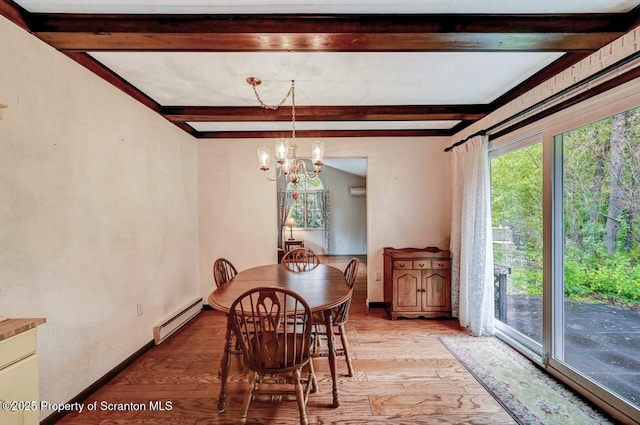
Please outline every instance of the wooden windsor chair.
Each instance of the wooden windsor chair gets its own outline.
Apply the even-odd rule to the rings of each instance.
[[[327,330],[323,314],[312,314],[314,328],[313,331],[314,338],[312,354],[316,357],[325,357],[329,353],[322,351],[318,351],[319,347],[320,336],[329,332],[333,332],[335,336],[340,336],[341,348],[336,350],[336,354],[344,356],[347,366],[348,372],[348,376],[352,377],[354,373],[352,362],[349,352],[349,345],[345,326],[348,320],[348,314],[352,297],[352,292],[358,272],[359,264],[359,258],[353,257],[344,270],[345,279],[351,291],[348,299],[340,305],[332,310],[332,324],[334,329]]]
[[[291,250],[285,253],[282,259],[282,263],[290,270],[300,272],[310,270],[316,267],[320,264],[319,258],[314,251],[308,248],[300,247]]]
[[[307,425],[306,405],[310,391],[318,389],[311,356],[311,340],[312,319],[308,304],[296,293],[285,288],[267,287],[256,287],[239,296],[231,306],[229,314],[231,325],[243,355],[243,363],[254,374],[250,380],[250,388],[244,401],[240,421],[243,425],[246,421],[250,404],[258,395],[268,395],[272,401],[276,395],[280,401],[283,396],[295,395],[300,415],[300,424]],[[287,385],[293,385],[292,389],[287,389]]]
[[[236,269],[232,263],[228,260],[224,258],[219,258],[215,260],[213,267],[213,276],[217,287],[231,280],[238,273]]]

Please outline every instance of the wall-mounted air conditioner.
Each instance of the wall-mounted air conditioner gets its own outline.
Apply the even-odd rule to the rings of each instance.
[[[366,196],[366,187],[353,187],[349,188],[350,195],[355,197]]]

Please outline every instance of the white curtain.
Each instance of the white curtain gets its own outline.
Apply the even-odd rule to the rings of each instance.
[[[284,248],[283,236],[284,232],[285,222],[289,215],[294,205],[296,200],[293,196],[294,191],[290,190],[278,190],[278,212],[279,216],[278,218],[280,226],[279,227],[279,243],[278,241],[279,248]]]
[[[490,199],[490,180],[488,156],[488,136],[475,136],[464,144],[456,147],[452,151],[452,232],[451,239],[452,267],[452,305],[453,315],[458,317],[460,324],[471,331],[473,335],[493,334],[494,306],[494,293],[493,260]]]

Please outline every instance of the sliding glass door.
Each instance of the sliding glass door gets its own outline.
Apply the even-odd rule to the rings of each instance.
[[[640,409],[640,109],[633,109],[555,136],[554,183],[554,269],[552,311],[552,356],[551,363],[588,387],[592,392],[604,394],[603,398],[613,400],[612,394]]]
[[[640,106],[640,88],[619,98],[618,94],[592,101],[564,115],[559,114],[531,125],[529,136],[515,140],[506,135],[490,142],[491,189],[495,290],[495,327],[497,336],[513,346],[567,384],[625,423],[640,416]]]
[[[539,138],[534,137],[491,151],[491,183],[495,294],[495,316],[497,320],[496,327],[535,353],[540,354],[542,341],[543,284],[542,277],[542,193],[543,189],[542,156],[542,144]]]

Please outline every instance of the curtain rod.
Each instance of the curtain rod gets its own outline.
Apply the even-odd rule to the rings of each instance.
[[[584,79],[571,85],[564,89],[509,117],[493,125],[487,129],[479,131],[460,141],[459,141],[444,149],[445,152],[450,152],[453,148],[465,143],[475,136],[481,135],[485,135],[489,132],[506,124],[542,106],[570,93],[579,88],[591,83],[599,78],[619,69],[624,66],[632,63],[640,58],[640,50],[606,67]],[[510,131],[511,127],[500,132],[494,133],[493,137],[501,136]],[[606,81],[599,83],[599,85],[605,84]]]
[[[487,134],[487,130],[483,130],[476,132],[464,139],[455,143],[448,147],[444,149],[445,153],[450,151],[454,148],[463,144],[470,140],[472,138],[478,136],[485,135]]]

